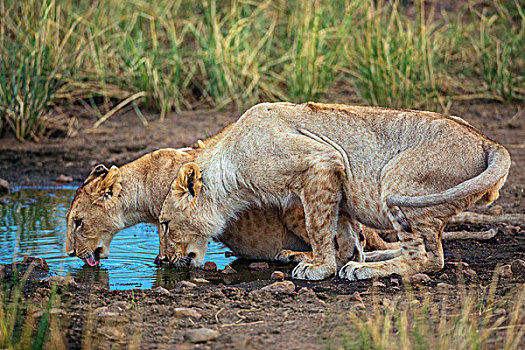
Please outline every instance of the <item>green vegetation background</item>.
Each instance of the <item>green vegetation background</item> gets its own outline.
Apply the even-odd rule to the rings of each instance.
[[[437,10],[429,1],[334,0],[248,1],[115,0],[96,1],[48,0],[0,0],[0,133],[11,132],[21,139],[38,137],[42,125],[55,106],[76,103],[96,110],[100,118],[109,111],[131,106],[141,116],[143,111],[158,113],[161,120],[168,112],[197,108],[234,108],[241,110],[261,101],[328,101],[445,111],[451,100],[483,97],[503,101],[523,100],[525,96],[525,8],[523,0],[483,0],[463,2],[448,1]]]

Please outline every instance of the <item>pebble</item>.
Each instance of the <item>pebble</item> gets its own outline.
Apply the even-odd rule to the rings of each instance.
[[[9,183],[5,180],[0,178],[0,195],[7,194],[9,191]]]
[[[249,269],[253,271],[264,271],[269,270],[269,266],[268,263],[264,262],[254,262],[249,264]]]
[[[514,275],[519,276],[525,276],[525,261],[524,261],[520,259],[515,259],[515,260],[511,262],[511,270]]]
[[[428,283],[431,279],[427,274],[419,273],[410,277],[410,282],[418,284],[424,283]]]
[[[386,287],[386,285],[382,282],[378,281],[374,281],[373,284],[374,287]]]
[[[439,289],[450,289],[454,287],[450,284],[442,282],[441,282],[439,283],[438,283],[436,287]]]
[[[514,276],[513,275],[512,269],[510,264],[501,266],[499,273],[501,278],[510,279]]]
[[[216,339],[220,334],[219,332],[208,328],[201,328],[197,329],[193,329],[187,330],[184,334],[184,339],[192,343],[199,343],[208,341]]]
[[[464,274],[468,276],[470,279],[471,277],[471,279],[476,277],[477,275],[476,271],[470,268],[465,268],[467,269],[463,270]]]
[[[224,270],[221,271],[222,274],[227,274],[225,275],[231,274],[235,274],[238,272],[229,265],[226,265],[224,269]]]
[[[357,292],[355,292],[351,295],[349,299],[352,301],[356,301],[362,303],[363,301],[363,300],[359,292],[355,291]]]
[[[67,176],[63,174],[60,174],[55,180],[55,182],[60,183],[69,183],[73,181],[73,178],[71,176]]]
[[[260,289],[261,291],[265,291],[283,293],[291,293],[295,292],[295,285],[293,282],[289,281],[283,281],[279,282],[276,282],[266,286]]]
[[[118,316],[118,313],[116,312],[110,311],[108,307],[104,306],[105,307],[100,307],[94,310],[93,313],[99,317],[104,318],[110,318]]]
[[[170,295],[170,293],[167,289],[160,286],[156,288],[153,291],[156,293],[164,295]]]
[[[207,261],[204,266],[204,270],[209,271],[217,271],[217,266],[215,262],[211,261]]]
[[[77,284],[73,277],[67,276],[68,277],[57,275],[55,275],[42,279],[41,282],[47,282],[51,285],[55,284],[64,285],[71,285],[76,286]]]
[[[177,283],[175,289],[179,290],[182,289],[188,288],[189,289],[196,288],[197,286],[196,284],[189,281],[182,281]]]
[[[284,280],[285,277],[283,272],[279,271],[274,271],[271,276],[271,280]]]
[[[49,310],[49,314],[52,315],[57,315],[55,314],[61,315],[65,314],[64,310],[57,308],[52,308]],[[37,318],[41,317],[44,313],[43,309],[38,311],[34,312],[32,315],[33,318]]]
[[[180,318],[186,317],[190,317],[197,320],[201,318],[202,316],[203,315],[194,309],[190,308],[175,308],[174,311],[174,316]]]
[[[23,259],[22,264],[31,264],[47,272],[49,272],[49,267],[45,259],[37,257],[27,256],[26,255]]]
[[[203,278],[194,278],[190,281],[197,284],[207,284],[211,283],[211,282]]]

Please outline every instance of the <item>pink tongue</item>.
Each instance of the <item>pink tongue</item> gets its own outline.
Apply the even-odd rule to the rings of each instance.
[[[89,257],[85,260],[86,262],[89,266],[97,266],[99,263],[99,261],[97,261],[90,257]]]

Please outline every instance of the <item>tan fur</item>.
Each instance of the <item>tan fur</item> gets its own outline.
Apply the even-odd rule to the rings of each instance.
[[[170,187],[170,184],[180,171],[184,174],[189,173],[199,178],[199,170],[187,163],[193,160],[203,147],[215,145],[227,132],[231,124],[216,135],[202,141],[193,150],[162,149],[146,155],[119,168],[114,166],[109,169],[102,165],[96,166],[77,192],[67,214],[67,231],[66,250],[69,255],[86,259],[89,255],[96,259],[108,257],[111,239],[121,229],[143,222],[149,222],[157,225],[162,203]],[[310,247],[305,241],[304,213],[300,205],[280,212],[274,205],[263,208],[254,207],[240,214],[238,218],[230,223],[221,238],[222,242],[229,247],[239,256],[252,259],[263,259],[287,262],[297,262],[311,258]],[[355,251],[354,242],[346,242],[344,246],[348,251],[340,254],[340,263],[344,263],[350,259],[358,258],[360,247],[364,245],[364,240]],[[181,176],[174,185],[174,190],[191,196],[188,190],[188,177]],[[191,245],[180,243],[185,240],[180,238],[179,242],[186,252]],[[82,223],[76,228],[75,221],[81,219]],[[200,187],[192,189],[198,194]],[[160,259],[165,255],[161,250]]]
[[[284,210],[300,201],[304,207],[306,238],[312,249],[312,260],[299,262],[292,274],[297,279],[323,279],[336,272],[336,253],[334,239],[340,221],[345,225],[344,239],[350,241],[357,236],[360,223],[376,229],[395,229],[399,238],[400,249],[389,252],[390,260],[374,262],[349,262],[339,272],[340,277],[352,280],[383,276],[395,273],[403,275],[442,269],[443,264],[442,237],[443,229],[451,216],[471,206],[478,200],[494,200],[508,173],[511,159],[505,149],[459,118],[444,116],[436,113],[354,106],[314,104],[267,103],[251,107],[216,145],[205,149],[195,157],[192,166],[202,168],[202,179],[192,178],[192,183],[202,182],[202,190],[193,200],[195,205],[187,206],[187,197],[171,190],[164,202],[160,218],[166,228],[160,233],[168,242],[170,237],[220,237],[230,220],[250,206],[274,203]]]

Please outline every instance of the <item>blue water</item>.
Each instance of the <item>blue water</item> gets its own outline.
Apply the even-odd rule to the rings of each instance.
[[[45,189],[23,188],[0,199],[0,263],[4,264],[22,260],[25,255],[45,258],[52,272],[61,275],[70,275],[79,283],[94,283],[112,289],[152,288],[158,286],[170,287],[179,280],[189,278],[188,272],[158,267],[153,263],[158,251],[158,235],[155,227],[147,224],[140,224],[122,231],[117,234],[112,242],[109,259],[102,260],[99,267],[88,267],[80,259],[68,257],[65,252],[66,224],[66,214],[75,193],[75,188],[51,188]],[[234,260],[225,256],[225,250],[220,243],[210,242],[206,260],[215,262],[220,269]]]

